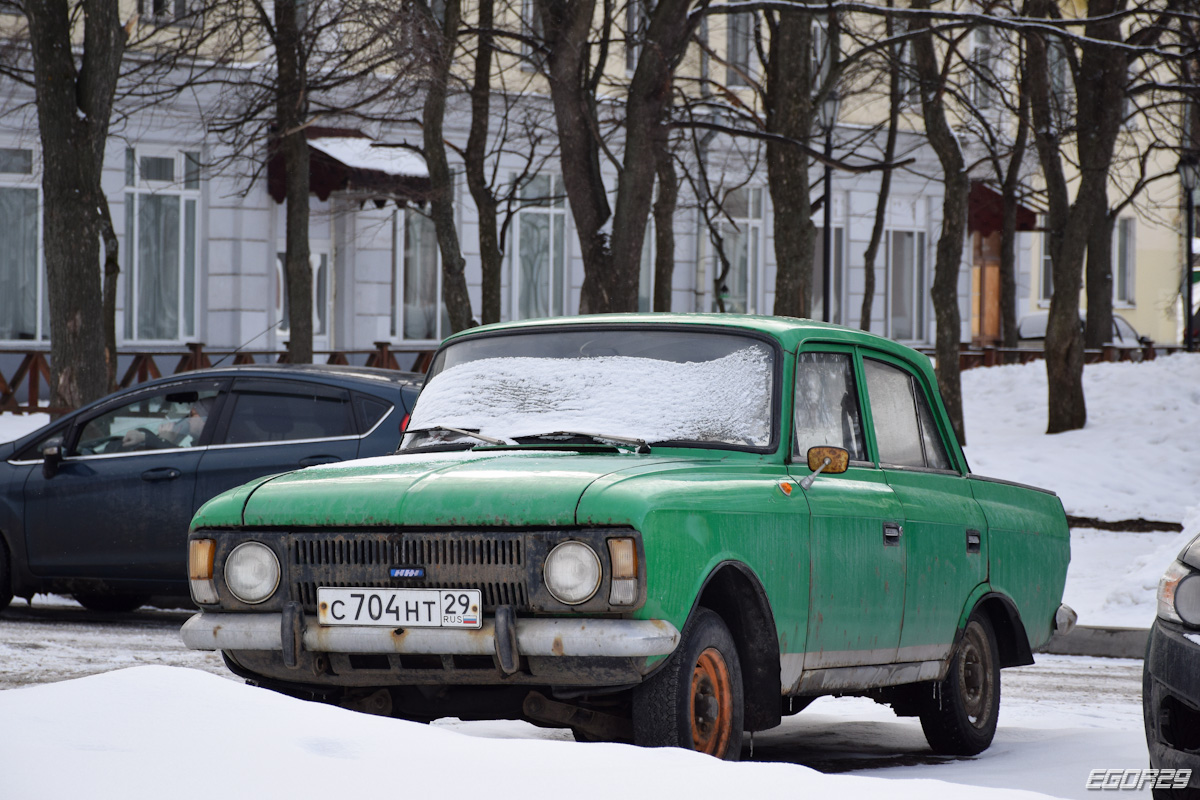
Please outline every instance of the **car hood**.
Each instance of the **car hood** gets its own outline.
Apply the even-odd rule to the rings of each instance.
[[[597,480],[621,472],[651,473],[673,469],[690,458],[676,456],[504,450],[496,451],[437,453],[389,456],[308,468],[259,484],[245,502],[241,523],[247,526],[353,527],[358,526],[567,526],[577,524],[577,507],[584,492]]]

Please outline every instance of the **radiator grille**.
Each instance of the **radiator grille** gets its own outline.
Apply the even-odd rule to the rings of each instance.
[[[380,588],[392,587],[433,588],[476,588],[481,589],[485,612],[502,605],[512,605],[518,610],[527,610],[529,603],[526,575],[527,546],[521,533],[464,534],[460,533],[362,533],[336,534],[320,533],[293,534],[288,537],[287,564],[293,600],[299,601],[307,612],[316,614],[317,588],[321,586]],[[388,569],[400,566],[425,568],[425,578],[391,578]]]

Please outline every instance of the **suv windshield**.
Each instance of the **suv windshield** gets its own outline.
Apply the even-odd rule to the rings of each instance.
[[[413,413],[402,450],[456,442],[479,444],[479,439],[461,434],[467,431],[515,443],[516,438],[567,431],[644,440],[648,442],[766,448],[772,443],[775,349],[765,342],[749,336],[692,330],[559,329],[479,337],[450,344],[438,355]]]

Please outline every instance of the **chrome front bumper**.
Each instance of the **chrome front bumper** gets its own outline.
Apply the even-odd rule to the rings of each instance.
[[[679,631],[668,621],[659,620],[561,619],[515,619],[514,624],[517,651],[526,656],[640,657],[667,655],[674,650],[680,639]],[[395,628],[356,626],[322,626],[305,622],[300,623],[297,637],[305,650],[312,652],[457,655],[492,655],[498,651],[495,621],[488,619],[480,629]],[[197,613],[186,622],[180,632],[184,643],[191,649],[277,651],[285,649],[284,636],[292,637],[292,624],[280,613]]]

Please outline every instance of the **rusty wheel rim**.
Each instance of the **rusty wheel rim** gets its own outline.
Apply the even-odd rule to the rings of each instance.
[[[716,648],[707,648],[699,656],[693,673],[690,706],[692,725],[692,742],[695,750],[712,755],[722,755],[728,746],[732,733],[732,685],[728,667],[721,653]]]

